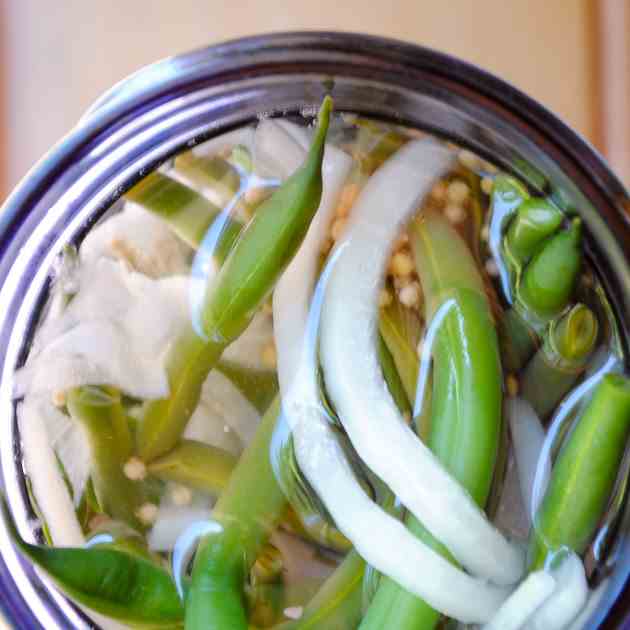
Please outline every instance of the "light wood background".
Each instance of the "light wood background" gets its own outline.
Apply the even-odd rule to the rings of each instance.
[[[614,48],[600,55],[601,31],[601,5],[606,4],[606,19],[614,24],[615,5],[627,7],[630,0],[506,0],[394,0],[386,3],[367,0],[266,0],[260,3],[247,0],[54,0],[0,0],[4,13],[4,33],[0,33],[0,69],[4,65],[5,85],[0,95],[0,171],[4,171],[5,187],[14,185],[43,153],[74,125],[79,116],[102,91],[141,66],[163,57],[222,40],[252,33],[304,28],[353,30],[392,36],[441,49],[473,62],[509,80],[552,109],[601,150],[608,144],[622,167],[624,148],[612,148],[613,131],[603,123],[602,112],[618,117],[620,107],[630,122],[629,105],[620,105],[620,95],[604,103],[601,98],[602,58],[615,56]],[[607,84],[614,84],[615,68],[606,77]],[[11,157],[2,169],[2,153]]]

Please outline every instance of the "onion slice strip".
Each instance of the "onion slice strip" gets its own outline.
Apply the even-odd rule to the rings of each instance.
[[[411,141],[375,172],[359,195],[342,241],[335,247],[336,261],[326,292],[321,323],[321,356],[327,388],[342,423],[359,456],[391,488],[401,501],[454,556],[470,572],[499,584],[514,584],[523,572],[523,552],[509,543],[490,522],[468,494],[449,474],[431,451],[417,437],[403,419],[387,389],[377,357],[378,297],[390,251],[400,231],[417,210],[420,202],[429,192],[435,180],[451,166],[452,156],[446,148],[432,141]]]
[[[483,622],[489,620],[508,593],[505,589],[489,585],[458,570],[413,536],[404,526],[373,503],[362,490],[353,473],[320,405],[317,380],[316,340],[319,317],[325,284],[334,264],[328,265],[311,299],[317,274],[317,261],[342,183],[350,168],[349,160],[332,147],[327,146],[324,164],[324,191],[320,208],[298,253],[283,275],[274,292],[273,304],[279,376],[283,408],[293,432],[296,456],[301,469],[325,504],[340,530],[352,540],[360,554],[371,564],[441,611],[464,622]],[[289,133],[279,136],[286,143]]]

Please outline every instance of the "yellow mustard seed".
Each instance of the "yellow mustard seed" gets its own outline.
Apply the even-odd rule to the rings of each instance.
[[[461,205],[468,199],[470,192],[468,184],[462,180],[456,179],[448,183],[447,192],[447,197],[448,201],[454,204]]]
[[[410,255],[405,252],[397,252],[391,257],[390,268],[394,276],[402,277],[410,275],[414,268],[413,261]]]

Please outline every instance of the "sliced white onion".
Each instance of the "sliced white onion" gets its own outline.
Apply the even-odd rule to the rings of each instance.
[[[474,574],[488,578],[499,584],[511,584],[518,580],[523,570],[522,552],[509,543],[490,522],[468,494],[447,472],[436,457],[417,437],[401,416],[386,386],[377,357],[378,297],[391,249],[401,229],[417,210],[420,202],[429,192],[435,180],[452,165],[452,155],[447,149],[431,141],[410,141],[375,172],[359,195],[342,241],[337,244],[332,255],[337,257],[327,288],[322,316],[321,356],[327,388],[340,419],[360,457],[392,489],[402,502],[427,528],[435,537],[446,545],[458,561]]]
[[[17,412],[25,469],[30,479],[33,495],[46,523],[54,545],[61,546],[81,547],[85,541],[80,525],[76,517],[71,496],[61,474],[50,440],[44,419],[47,411],[41,407],[46,403],[30,399],[20,404]]]
[[[73,492],[75,507],[80,503],[91,469],[91,448],[86,434],[82,426],[48,402],[42,401],[39,407],[51,445],[56,453],[63,467]]]
[[[557,587],[552,595],[536,612],[525,626],[526,630],[563,630],[575,619],[585,606],[588,596],[588,588],[583,563],[575,553],[569,553],[556,568],[551,568],[551,573],[557,583]]]
[[[81,260],[88,263],[106,257],[123,261],[139,272],[155,278],[167,275],[180,274],[187,272],[190,249],[170,228],[164,221],[135,203],[127,202],[121,212],[109,217],[89,232],[80,249]]]
[[[531,573],[516,590],[501,606],[490,622],[484,626],[484,630],[519,630],[523,628],[529,617],[543,605],[551,596],[557,583],[547,571],[542,570]]]
[[[322,296],[321,286],[326,284],[326,271],[309,307],[317,273],[317,261],[343,180],[340,175],[336,194],[332,194],[333,175],[337,172],[333,160],[340,156],[327,146],[324,164],[324,191],[322,204],[302,246],[275,288],[273,301],[276,343],[278,351],[278,371],[284,412],[287,416],[293,432],[297,459],[301,469],[325,503],[340,530],[353,541],[357,549],[367,561],[443,612],[466,621],[487,621],[507,595],[506,591],[470,577],[455,568],[413,536],[401,523],[384,512],[366,496],[354,476],[320,406],[316,374],[316,335]],[[327,159],[332,162],[327,169]]]
[[[534,521],[539,505],[543,498],[550,478],[551,470],[551,462],[549,457],[540,458],[545,440],[545,431],[539,418],[530,404],[524,399],[517,397],[511,397],[505,401],[505,409],[514,445],[514,453],[517,466],[522,497],[530,524]],[[538,466],[544,467],[542,471],[537,474]]]

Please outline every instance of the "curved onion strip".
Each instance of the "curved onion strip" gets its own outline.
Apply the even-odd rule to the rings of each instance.
[[[557,568],[551,568],[551,574],[556,580],[558,586],[552,595],[536,612],[525,626],[525,630],[561,630],[567,627],[578,615],[584,609],[588,596],[588,587],[583,564],[576,554],[570,553],[560,564]]]
[[[432,141],[412,141],[402,148],[371,177],[357,199],[344,239],[336,246],[337,260],[327,288],[322,316],[321,355],[327,387],[340,419],[360,457],[392,489],[402,502],[427,528],[434,536],[448,547],[458,561],[474,574],[501,584],[510,584],[518,581],[523,569],[522,552],[509,543],[487,519],[482,511],[406,424],[387,389],[378,361],[376,342],[379,292],[390,249],[402,228],[415,212],[436,179],[450,167],[452,158],[446,149]]]
[[[522,398],[514,397],[507,400],[505,405],[506,415],[509,422],[512,437],[521,493],[527,516],[531,525],[540,502],[544,496],[551,473],[551,463],[549,458],[543,459],[539,458],[545,439],[545,433],[541,422],[531,405]],[[543,466],[541,473],[537,475],[537,466]]]
[[[504,602],[490,622],[484,626],[484,630],[519,630],[523,628],[528,618],[550,598],[556,585],[554,578],[545,569],[531,573],[508,599]]]
[[[41,407],[47,403],[32,401],[25,401],[18,407],[18,418],[25,468],[31,482],[32,492],[48,528],[54,546],[81,547],[85,541],[81,528],[75,513],[73,503],[60,471],[43,418],[46,411]]]
[[[333,174],[339,177],[339,187],[350,164],[327,164],[327,160],[333,161],[338,153],[327,147],[324,169],[324,193],[321,207],[303,245],[276,287],[273,300],[276,342],[278,350],[278,370],[284,411],[293,429],[297,459],[303,472],[325,503],[338,526],[354,543],[366,560],[445,613],[465,621],[484,621],[490,618],[507,594],[503,589],[490,586],[459,571],[411,535],[401,523],[384,512],[367,497],[357,482],[319,404],[316,376],[316,331],[321,303],[321,284],[326,284],[326,271],[313,299],[313,305],[309,316],[309,302],[317,272],[317,259],[334,208],[332,178]]]

